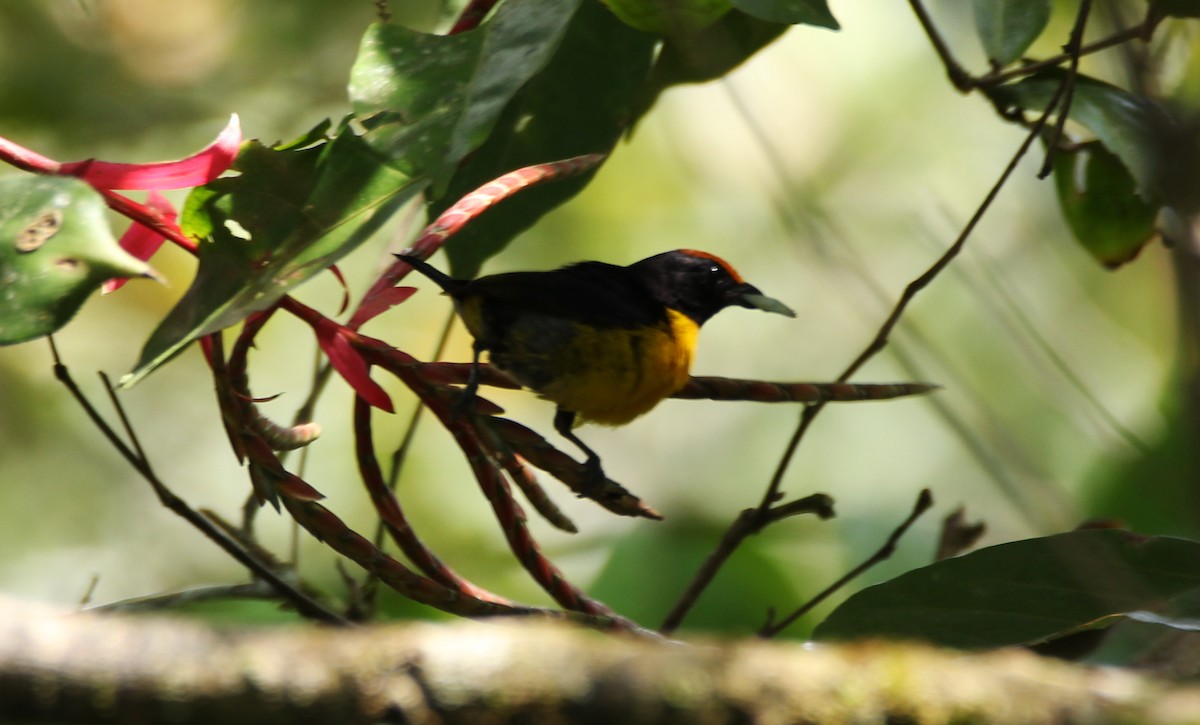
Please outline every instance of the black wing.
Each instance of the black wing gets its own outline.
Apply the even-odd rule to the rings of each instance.
[[[665,318],[665,307],[653,299],[628,268],[600,262],[582,262],[551,271],[505,273],[483,277],[468,283],[461,291],[461,298],[479,296],[490,303],[491,312],[501,317],[530,313],[542,314],[582,322],[599,327],[632,328],[656,324]]]

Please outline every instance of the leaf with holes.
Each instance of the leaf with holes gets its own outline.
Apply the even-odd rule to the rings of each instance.
[[[15,344],[53,333],[68,322],[91,294],[109,279],[124,277],[158,277],[149,266],[121,248],[107,224],[105,200],[90,185],[75,178],[22,175],[0,180],[0,345]]]

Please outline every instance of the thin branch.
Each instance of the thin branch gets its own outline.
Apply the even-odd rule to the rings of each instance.
[[[757,508],[743,511],[726,532],[722,539],[699,570],[664,624],[664,631],[672,631],[681,621],[733,551],[747,536],[760,530],[772,521],[772,510],[782,498],[782,481],[800,443],[809,427],[827,403],[819,402],[806,407]],[[927,270],[908,284],[874,338],[838,378],[839,383],[846,381],[876,354],[886,347],[890,335],[907,307],[919,292],[931,283],[960,253],[969,237],[1041,132],[1053,110],[1058,106],[1063,90],[1061,83],[1050,101],[956,240]]]
[[[910,303],[927,286],[959,255],[968,239],[1043,129],[1050,115],[1058,105],[1065,86],[1061,84],[999,177],[951,246],[923,273],[908,284],[874,338],[860,354],[837,378],[838,382],[846,381],[873,357],[885,348],[892,332]],[[759,508],[765,510],[779,498],[783,478],[799,443],[812,421],[825,406],[826,402],[820,402],[806,408],[764,495]]]
[[[302,592],[269,567],[265,566],[234,540],[172,492],[156,475],[145,458],[139,456],[137,452],[123,441],[101,416],[74,381],[64,364],[51,336],[50,342],[54,363],[54,374],[81,406],[88,417],[118,452],[150,485],[164,506],[187,521],[251,572],[265,580],[303,616],[338,624],[350,624],[347,620]],[[118,400],[114,396],[113,400],[121,418],[126,418]],[[105,385],[111,390],[110,382],[105,377]],[[135,442],[136,450],[141,450]]]
[[[486,590],[461,577],[424,544],[410,524],[392,489],[386,485],[378,463],[373,440],[370,405],[357,395],[354,400],[353,421],[356,459],[361,480],[371,499],[372,504],[393,541],[410,561],[426,576],[441,585],[457,592],[462,596],[514,606],[512,602]]]
[[[1065,52],[1046,59],[1006,70],[989,74],[974,80],[973,84],[977,87],[988,87],[1002,84],[1015,79],[1029,76],[1046,69],[1059,66],[1073,58],[1071,52]],[[1143,23],[1118,31],[1107,37],[1080,46],[1076,56],[1082,57],[1138,39],[1147,39],[1162,18],[1148,17]]]
[[[763,517],[758,509],[745,509],[725,533],[722,540],[706,560],[676,604],[667,615],[658,630],[663,634],[669,634],[675,631],[724,563],[745,538],[762,530],[766,525],[793,516],[805,513],[812,513],[823,519],[833,518],[833,499],[823,494],[816,494],[779,506],[769,511],[767,516]]]
[[[1078,71],[1082,41],[1091,6],[1091,0],[1081,0],[1077,16],[1067,44],[1064,48],[1065,52],[1070,55],[1070,64],[1064,83],[1063,99],[1057,114],[1057,120],[1048,144],[1046,156],[1038,175],[1038,179],[1045,179],[1052,173],[1054,160],[1058,146],[1064,134],[1064,129],[1070,113]]]
[[[899,540],[915,522],[918,518],[932,507],[933,499],[929,489],[922,489],[909,516],[893,531],[881,548],[866,560],[776,624],[768,621],[759,632],[760,637],[769,638],[778,634],[844,586],[871,568],[891,557]]]
[[[397,484],[425,407],[419,400],[411,416],[403,438],[401,442],[391,456],[391,468],[388,479],[388,487],[394,489]],[[451,309],[448,313],[430,359],[438,362],[444,355],[456,316],[455,310]]]
[[[249,583],[205,586],[142,597],[131,598],[92,607],[88,607],[86,611],[129,612],[161,611],[175,607],[205,602],[235,600],[277,600],[278,593],[264,580],[256,580]]]
[[[909,0],[910,5],[920,24],[942,62],[950,81],[958,91],[965,93],[973,89],[975,82],[974,78],[966,72],[953,56],[948,45],[941,36],[921,0]]]

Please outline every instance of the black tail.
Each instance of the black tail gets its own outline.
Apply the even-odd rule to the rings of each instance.
[[[464,281],[450,277],[417,257],[403,253],[394,255],[412,267],[438,285],[448,296],[455,297],[460,292],[464,285]]]

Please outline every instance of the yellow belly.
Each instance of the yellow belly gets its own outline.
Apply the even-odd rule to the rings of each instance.
[[[668,310],[668,320],[659,326],[636,329],[596,328],[574,324],[548,315],[526,315],[506,331],[502,345],[498,342],[491,348],[491,362],[511,374],[542,397],[588,421],[608,425],[622,425],[645,413],[686,384],[699,327],[695,322],[680,313]],[[478,338],[487,339],[491,331],[484,329],[477,307],[469,302],[460,311],[470,330]]]
[[[580,353],[575,359],[583,362],[537,392],[542,396],[575,413],[585,420],[606,425],[622,425],[646,413],[687,383],[698,327],[689,318],[671,311],[669,325],[659,328],[647,328],[635,331],[622,331],[624,345],[614,345],[609,331],[598,331],[580,336],[575,345]]]

